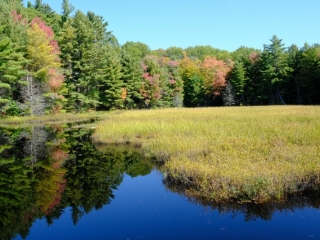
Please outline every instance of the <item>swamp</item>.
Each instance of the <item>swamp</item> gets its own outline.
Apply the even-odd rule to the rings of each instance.
[[[74,117],[69,115],[47,118],[10,118],[1,120],[0,139],[0,239],[215,239],[303,239],[320,237],[320,195],[319,188],[320,166],[320,107],[276,107],[249,107],[145,110],[141,111],[120,111],[105,113],[96,113]]]
[[[144,1],[77,1],[78,8],[68,0],[57,1],[43,0],[0,0],[0,240],[23,239],[120,239],[297,239],[320,238],[320,49],[314,30],[308,38],[306,33],[319,21],[308,18],[317,16],[315,2],[299,6],[291,3],[263,4],[272,8],[261,8],[261,4],[243,3],[236,7],[222,1],[208,1],[192,3]],[[279,11],[280,19],[270,18],[270,9]],[[280,33],[293,44],[287,46],[275,33]],[[283,13],[290,12],[299,12],[299,24],[292,26],[297,20],[295,13],[284,17]],[[255,22],[259,28],[245,30],[244,26],[252,27]],[[144,41],[153,38],[158,44],[152,41],[147,45]],[[290,37],[285,29],[294,31]],[[218,44],[219,35],[223,46]]]

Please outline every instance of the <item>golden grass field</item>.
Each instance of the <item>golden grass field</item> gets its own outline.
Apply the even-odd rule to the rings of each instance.
[[[198,197],[219,201],[234,199],[240,201],[250,201],[261,202],[276,199],[282,199],[288,194],[311,189],[320,189],[320,106],[265,106],[263,107],[231,107],[211,108],[144,110],[114,112],[104,116],[105,120],[99,122],[92,139],[98,143],[132,143],[140,146],[144,155],[153,158],[161,164],[161,169],[170,180],[185,187],[189,196]]]

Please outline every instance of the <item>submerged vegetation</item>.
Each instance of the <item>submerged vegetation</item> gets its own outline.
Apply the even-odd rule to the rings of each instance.
[[[288,194],[311,189],[319,189],[320,179],[320,108],[312,106],[307,107],[295,106],[273,107],[265,107],[173,109],[131,111],[110,115],[108,119],[98,124],[92,139],[98,143],[129,143],[140,145],[145,156],[152,157],[158,162],[167,179],[184,187],[185,193],[191,197],[199,197],[217,201],[230,200],[262,202],[274,199],[281,200]]]

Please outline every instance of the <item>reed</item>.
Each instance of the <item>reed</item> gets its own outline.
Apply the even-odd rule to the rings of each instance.
[[[235,199],[239,201],[249,201],[262,202],[274,199],[281,199],[288,194],[313,188],[319,189],[320,183],[320,107],[310,106],[268,106],[264,107],[199,108],[191,109],[166,109],[116,112],[108,115],[107,119],[98,123],[93,139],[97,143],[119,144],[128,143],[139,145],[145,156],[154,158],[156,162],[161,163],[161,169],[169,181],[182,185],[190,196],[206,198],[217,201]]]

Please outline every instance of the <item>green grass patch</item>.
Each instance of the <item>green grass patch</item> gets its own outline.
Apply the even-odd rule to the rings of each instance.
[[[152,157],[161,164],[161,169],[171,181],[184,186],[189,195],[216,200],[225,200],[236,199],[242,201],[264,202],[273,199],[282,199],[285,195],[314,188],[319,189],[320,179],[320,107],[308,106],[269,106],[265,107],[200,108],[190,109],[172,109],[129,111],[110,114],[107,119],[99,123],[93,136],[95,142],[112,144],[131,143],[141,146],[141,150],[146,157]]]

